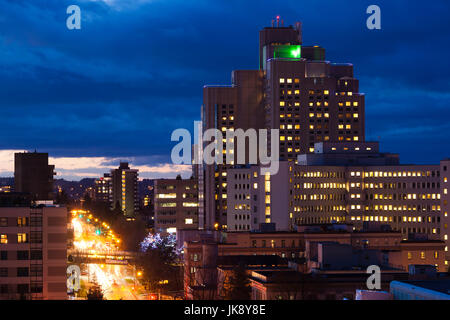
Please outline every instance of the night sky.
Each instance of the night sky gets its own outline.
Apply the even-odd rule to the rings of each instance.
[[[326,59],[332,62],[353,62],[356,77],[360,80],[360,91],[366,93],[366,140],[380,140],[381,151],[399,153],[402,163],[432,164],[450,156],[450,99],[450,2],[446,0],[421,1],[379,0],[280,1],[214,0],[199,1],[189,0],[107,0],[103,1],[49,0],[0,0],[0,150],[0,176],[12,175],[12,150],[35,150],[49,152],[59,177],[71,179],[97,175],[118,164],[119,160],[127,160],[140,169],[140,177],[173,177],[178,172],[189,175],[185,167],[170,166],[170,151],[175,143],[170,141],[171,132],[179,127],[193,130],[193,120],[199,120],[203,84],[230,84],[232,69],[258,69],[258,31],[269,24],[279,14],[287,25],[303,21],[303,41],[305,45],[320,45],[326,49]],[[68,30],[66,26],[66,8],[73,3],[81,7],[81,30]],[[366,25],[366,9],[371,3],[381,7],[381,30],[367,30]]]

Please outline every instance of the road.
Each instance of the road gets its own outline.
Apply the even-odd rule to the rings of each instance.
[[[80,279],[83,281],[89,283],[97,282],[100,286],[103,292],[105,300],[139,300],[144,299],[144,289],[137,279],[137,273],[134,265],[113,265],[89,263],[82,267],[86,268],[87,274]],[[120,240],[114,233],[106,223],[103,223],[94,218],[91,214],[78,210],[73,213],[72,223],[74,231],[74,249],[86,251],[93,254],[98,254],[113,253],[120,250]]]

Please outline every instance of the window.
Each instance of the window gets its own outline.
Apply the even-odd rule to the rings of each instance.
[[[18,227],[22,227],[27,226],[27,219],[24,217],[18,217],[17,220],[17,225]]]
[[[27,243],[27,234],[25,233],[18,233],[17,236],[17,242],[20,243]]]
[[[412,253],[410,252],[407,253],[408,260],[411,260],[412,258]]]
[[[162,207],[176,207],[176,203],[160,203],[159,206]]]
[[[420,256],[421,259],[425,259],[425,252],[423,251],[421,251]]]
[[[0,277],[8,277],[8,268],[4,267],[0,268]]]
[[[0,243],[3,244],[7,244],[8,242],[7,235],[5,234],[1,234],[0,237]]]
[[[0,254],[0,260],[6,260],[8,259],[8,255],[7,251],[1,251]]]
[[[29,258],[29,252],[27,251],[17,251],[17,260],[28,260]]]
[[[27,267],[20,267],[18,268],[17,269],[17,277],[28,277],[29,275],[29,268]]]
[[[8,225],[8,218],[4,217],[3,217],[1,218],[0,219],[0,227],[7,227]]]

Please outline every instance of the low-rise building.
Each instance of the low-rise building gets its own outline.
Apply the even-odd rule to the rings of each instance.
[[[276,231],[290,231],[301,225],[329,223],[350,223],[357,229],[362,229],[365,222],[379,222],[390,225],[392,229],[400,232],[405,241],[410,233],[427,235],[428,239],[445,241],[445,265],[450,260],[449,243],[450,245],[449,231],[450,217],[448,216],[450,197],[448,190],[450,159],[444,159],[439,164],[429,165],[418,165],[400,164],[398,155],[381,153],[377,142],[321,142],[315,144],[315,152],[299,155],[296,162],[280,160],[278,174],[260,176],[260,166],[255,165],[227,170],[228,231],[243,232],[260,230],[264,223],[274,223]]]
[[[180,177],[176,179],[158,179],[154,181],[154,224],[156,232],[176,232],[177,230],[194,229],[198,229],[198,183],[196,179],[182,179]]]

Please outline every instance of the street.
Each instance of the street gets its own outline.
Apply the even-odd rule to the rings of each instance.
[[[81,282],[85,284],[87,288],[95,282],[101,287],[105,300],[142,300],[146,298],[143,286],[139,284],[138,277],[141,272],[136,270],[135,265],[125,264],[87,263],[81,265],[81,270],[86,270],[85,274],[81,276]],[[106,256],[113,256],[120,252],[120,240],[114,233],[106,223],[102,223],[92,216],[93,215],[80,210],[73,210],[72,224],[74,233],[73,249],[88,253],[92,257],[105,255]]]

